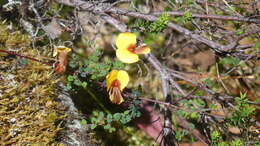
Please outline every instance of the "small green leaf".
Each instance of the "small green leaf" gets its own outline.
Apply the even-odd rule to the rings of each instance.
[[[110,124],[108,124],[102,127],[105,129],[107,129],[111,128]]]
[[[92,124],[90,128],[92,129],[92,130],[96,128],[98,126],[96,124]]]
[[[243,29],[238,29],[236,32],[237,35],[240,35],[245,33],[245,30]]]
[[[202,90],[199,90],[194,94],[197,96],[202,96],[206,93]]]
[[[94,116],[93,118],[92,116],[91,121],[92,124],[96,124],[98,121]]]
[[[112,132],[116,131],[116,129],[112,127],[112,128],[109,129],[109,132],[112,133]]]
[[[204,80],[205,84],[209,87],[211,88],[214,87],[215,83],[214,81],[213,81],[209,78],[208,78]]]
[[[142,112],[138,111],[137,110],[136,117],[141,117],[141,113]]]
[[[188,117],[188,113],[182,110],[177,110],[177,114],[181,116],[182,117],[187,118]]]
[[[210,103],[209,108],[215,110],[217,109],[217,105],[215,104],[211,104]]]
[[[76,68],[77,66],[77,64],[73,62],[71,62],[70,64],[69,62],[69,66],[72,68]]]
[[[104,120],[104,113],[103,112],[99,112],[98,116],[98,120],[101,121],[103,118]]]
[[[226,57],[222,59],[222,61],[221,59],[219,63],[223,65],[228,64],[233,66],[233,67],[239,64],[240,62],[241,61],[237,58],[231,57]]]
[[[134,105],[140,105],[141,104],[141,100],[134,100]],[[140,96],[140,95],[139,94],[139,96]]]
[[[188,0],[188,4],[191,5],[195,4],[194,3],[194,1],[192,0]]]
[[[245,93],[241,92],[240,92],[240,98],[245,99],[247,95],[246,91]]]
[[[130,110],[126,110],[125,112],[124,110],[124,115],[128,115],[130,112]]]
[[[206,105],[206,103],[204,102],[205,101],[199,98],[196,99],[192,100],[192,102],[201,107],[205,107]]]
[[[121,62],[119,61],[115,61],[113,64],[113,68],[116,69],[122,69],[126,66]]]
[[[176,134],[175,132],[176,135],[175,136],[178,141],[181,141],[184,136],[188,134],[187,133],[186,130],[176,130]]]
[[[83,81],[85,82],[81,82],[83,83],[81,84],[83,88],[86,88],[87,86],[87,82]]]
[[[192,112],[191,115],[192,120],[193,119],[197,119],[199,116],[197,112]]]
[[[195,125],[193,123],[189,123],[188,126],[189,128],[194,129],[195,129]]]
[[[68,82],[69,81],[70,82],[74,81],[74,76],[70,75],[67,77]]]
[[[84,119],[83,118],[80,122],[81,125],[86,125],[87,123],[88,122]]]
[[[107,122],[110,123],[113,121],[113,116],[110,114],[108,114],[107,117]]]
[[[221,136],[219,132],[218,131],[214,131],[211,133],[211,137],[213,141],[217,141],[221,139]]]
[[[69,90],[73,89],[72,88],[71,84],[67,83],[66,88]]]
[[[188,21],[190,21],[192,18],[192,14],[188,11],[184,12],[184,16],[183,14],[185,20]]]
[[[231,144],[229,145],[236,146],[244,146],[245,144],[239,139],[238,139],[231,141]]]
[[[257,42],[255,45],[256,50],[257,49],[260,49],[260,42]]]
[[[75,81],[74,79],[74,84],[78,86],[81,86],[82,82],[80,80],[76,79]]]
[[[125,118],[125,119],[127,123],[131,121],[131,116],[129,115],[128,114]]]
[[[120,119],[120,121],[122,124],[126,124],[127,122],[125,118],[121,118],[123,119]]]
[[[115,113],[113,116],[114,120],[119,121],[121,117],[121,113]]]

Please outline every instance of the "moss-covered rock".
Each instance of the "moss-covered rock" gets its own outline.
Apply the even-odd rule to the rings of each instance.
[[[50,63],[43,64],[42,61],[53,61],[52,54],[53,51],[49,45],[45,43],[44,47],[32,48],[30,36],[15,29],[10,30],[6,24],[0,21],[0,145],[30,145],[34,146],[53,145],[66,145],[70,146],[79,145],[95,145],[97,144],[96,140],[89,136],[87,126],[80,125],[80,119],[82,118],[78,112],[70,96],[61,85],[62,75],[57,75]],[[28,59],[21,57],[26,56],[33,59]]]
[[[52,67],[34,61],[26,60],[21,58],[8,55],[0,56],[0,100],[0,145],[57,145],[62,144],[56,139],[62,129],[61,124],[65,117],[64,111],[56,100],[57,95],[55,87],[59,79],[53,74]],[[32,57],[44,55],[49,50],[45,50],[41,52],[39,50],[30,48],[30,41],[29,36],[18,31],[12,32],[8,30],[6,25],[0,22],[0,44],[4,49],[13,48],[20,48],[18,53],[24,54]]]

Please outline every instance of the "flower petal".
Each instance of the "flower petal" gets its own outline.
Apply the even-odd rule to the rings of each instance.
[[[120,90],[122,91],[127,85],[129,81],[129,77],[127,72],[123,70],[119,70],[121,71],[118,71],[117,78],[119,80],[120,84]]]
[[[116,41],[116,45],[118,49],[123,49],[127,50],[127,48],[131,45],[136,45],[137,41],[137,39],[136,41],[137,37],[134,33],[128,32],[124,32],[126,33],[120,33],[117,38]]]
[[[151,50],[146,44],[142,44],[141,46],[136,48],[135,51],[136,54],[147,54],[151,52]]]
[[[117,104],[121,104],[124,100],[121,94],[121,92],[119,88],[117,87],[112,87],[109,92],[109,99],[110,99],[112,103]]]
[[[53,57],[57,56],[57,54],[63,52],[67,52],[67,53],[71,51],[71,48],[69,48],[65,46],[55,46],[53,54]]]
[[[106,77],[106,82],[108,91],[110,89],[111,87],[111,86],[113,83],[117,78],[118,74],[118,70],[112,70]]]
[[[131,52],[127,50],[123,49],[117,49],[116,51],[116,55],[119,60],[125,63],[129,63],[130,65],[130,63],[134,63],[139,61],[139,59],[138,55]]]

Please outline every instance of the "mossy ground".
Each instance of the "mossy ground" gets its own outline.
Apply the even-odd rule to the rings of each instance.
[[[52,67],[38,62],[28,60],[11,55],[0,53],[0,145],[61,145],[58,140],[57,137],[62,129],[62,124],[65,117],[64,111],[56,100],[57,94],[55,87],[59,79],[53,72]],[[18,31],[9,30],[6,24],[0,22],[0,35],[1,33],[0,46],[1,49],[11,49],[16,51],[21,54],[39,59],[44,59],[43,56],[50,56],[50,50],[46,49],[34,49],[30,47],[31,41],[30,37]]]

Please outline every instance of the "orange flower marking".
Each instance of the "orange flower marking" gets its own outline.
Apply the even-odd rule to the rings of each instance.
[[[120,88],[120,81],[116,79],[116,80],[113,81],[112,86]]]
[[[135,48],[137,47],[133,44],[132,44],[128,46],[127,50],[133,53],[135,53]]]

